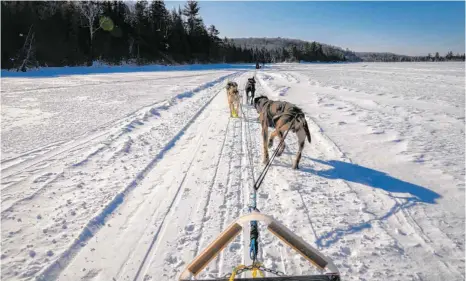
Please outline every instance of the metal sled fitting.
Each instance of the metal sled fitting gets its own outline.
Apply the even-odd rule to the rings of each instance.
[[[323,275],[276,277],[246,278],[234,280],[249,281],[271,280],[280,281],[309,281],[313,280],[340,281],[339,271],[330,259],[321,253],[283,225],[271,217],[254,211],[241,217],[231,224],[190,263],[180,276],[180,281],[189,280],[197,275],[240,233],[245,225],[251,221],[262,221],[267,225],[267,229],[289,246],[295,250],[321,271],[325,272]],[[215,280],[220,281],[228,281],[228,278],[221,278],[219,279],[210,279],[209,281]]]

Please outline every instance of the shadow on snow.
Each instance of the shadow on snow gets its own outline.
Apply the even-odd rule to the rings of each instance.
[[[383,190],[389,193],[388,196],[394,199],[403,199],[403,201],[395,200],[395,204],[384,215],[378,216],[363,208],[363,212],[373,215],[374,218],[348,227],[335,229],[317,238],[316,244],[321,247],[328,247],[336,242],[346,235],[356,233],[372,227],[372,223],[384,220],[404,209],[408,209],[419,203],[436,204],[436,200],[442,197],[439,194],[427,188],[395,178],[383,172],[368,168],[355,164],[334,160],[326,161],[310,158],[313,161],[330,167],[330,169],[324,170],[315,170],[311,168],[302,166],[299,171],[313,174],[328,179],[339,179],[354,183],[358,183],[369,187]],[[391,193],[408,193],[412,196],[396,196]],[[283,166],[279,163],[278,166]]]

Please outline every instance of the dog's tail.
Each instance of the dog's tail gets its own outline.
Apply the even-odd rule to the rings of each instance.
[[[308,142],[311,143],[311,138],[310,133],[306,119],[304,115],[305,114],[301,114],[297,116],[296,120],[299,123],[297,127],[300,129],[299,127],[303,128],[307,138]]]

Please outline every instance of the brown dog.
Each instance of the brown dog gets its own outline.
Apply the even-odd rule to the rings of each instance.
[[[240,98],[238,88],[238,83],[229,81],[226,86],[228,102],[230,110],[230,116],[233,117],[238,117],[239,112]]]
[[[311,144],[311,138],[308,126],[304,114],[300,108],[288,102],[269,100],[266,96],[261,96],[254,99],[254,106],[260,115],[259,118],[262,127],[263,145],[263,163],[265,164],[269,161],[268,148],[271,148],[273,144],[273,140],[277,135],[284,143],[284,133],[291,127],[291,131],[297,134],[299,147],[295,160],[292,166],[293,169],[299,169],[299,165],[306,138]],[[275,128],[267,142],[268,135],[268,127]],[[284,144],[276,155],[279,156],[283,153],[285,146]]]

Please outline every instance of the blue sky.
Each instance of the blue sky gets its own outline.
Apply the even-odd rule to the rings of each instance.
[[[214,24],[220,32],[220,37],[275,37],[292,38],[325,43],[357,51],[391,52],[409,55],[426,55],[438,51],[441,55],[450,50],[456,53],[464,53],[465,45],[465,2],[409,2],[405,1],[397,2],[322,2],[284,1],[280,2],[252,1],[199,1],[201,8],[200,13],[206,25]],[[185,2],[181,1],[166,1],[167,8],[171,9],[179,5],[183,6]]]

